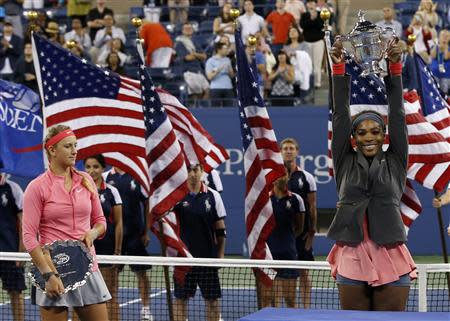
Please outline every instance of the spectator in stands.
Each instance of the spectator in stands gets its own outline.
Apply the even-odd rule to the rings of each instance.
[[[143,187],[130,175],[116,167],[114,167],[103,175],[107,183],[117,188],[120,194],[122,201],[123,232],[122,255],[145,256],[149,255],[146,249],[149,242],[149,234],[150,218],[148,212],[148,200],[144,193]],[[142,301],[142,307],[140,313],[141,320],[149,321],[153,321],[153,317],[150,309],[150,281],[146,272],[152,267],[148,265],[130,265],[131,270],[137,275],[139,292]]]
[[[397,35],[400,39],[403,35],[403,30],[402,26],[400,22],[394,19],[394,11],[392,7],[387,6],[383,8],[383,20],[379,21],[375,24],[383,28],[391,28],[394,30],[396,37]]]
[[[450,33],[447,29],[442,29],[439,34],[439,44],[431,49],[431,59],[432,59],[430,67],[433,75],[438,79],[441,91],[446,95],[448,95],[450,90],[450,54],[449,47]]]
[[[234,23],[230,15],[230,11],[232,7],[232,3],[225,3],[222,8],[221,14],[214,19],[213,26],[213,31],[217,36],[214,42],[219,42],[219,39],[225,36],[229,39],[230,43],[234,45]]]
[[[300,97],[302,92],[306,93],[310,88],[310,79],[312,72],[312,63],[310,49],[310,44],[304,41],[304,37],[302,32],[296,26],[292,26],[289,30],[289,37],[283,49],[287,54],[291,63],[294,67],[295,76],[294,91],[294,97]],[[293,104],[297,105],[302,102],[298,100]]]
[[[73,54],[81,58],[86,58],[88,61],[90,58],[89,56],[85,56],[82,46],[75,41],[73,46],[67,42],[63,44],[63,47],[67,49]]]
[[[189,4],[189,0],[168,0],[167,4],[169,8],[169,15],[170,23],[174,25],[178,23],[184,24],[187,20],[188,16]]]
[[[42,9],[44,6],[44,0],[23,0],[23,8],[24,10],[37,9]]]
[[[319,13],[316,7],[316,0],[308,0],[307,5],[307,12],[303,14],[301,18],[300,25],[303,30],[304,37],[306,42],[310,43],[311,47],[313,67],[314,77],[314,84],[316,88],[321,88],[321,75],[322,65],[324,53],[324,43],[323,39],[324,35],[323,29],[324,25],[323,20],[319,17]]]
[[[47,37],[48,40],[57,44],[63,44],[64,42],[64,37],[60,34],[60,30],[59,25],[58,23],[54,21],[50,21],[45,29],[45,33]]]
[[[105,183],[102,175],[106,166],[105,158],[101,155],[95,155],[84,160],[84,166],[85,170],[92,178],[96,186],[103,212],[105,216],[107,225],[105,234],[102,239],[93,241],[96,250],[96,254],[103,255],[121,255],[122,242],[123,236],[122,213],[122,201],[118,190],[112,185]],[[109,321],[119,321],[118,286],[118,267],[111,264],[99,264],[99,268],[104,278],[112,299],[106,303],[109,317]]]
[[[337,31],[339,34],[343,34],[347,32],[347,21],[350,5],[351,0],[335,0],[338,17],[337,26]]]
[[[244,7],[245,13],[238,18],[240,24],[242,40],[244,43],[249,35],[254,35],[260,32],[264,38],[268,37],[269,35],[266,25],[263,18],[259,15],[254,12],[254,8],[253,1],[249,0],[244,0]]]
[[[193,96],[195,98],[200,98],[207,99],[209,96],[209,83],[203,72],[203,64],[207,57],[205,53],[199,51],[199,45],[195,43],[192,37],[194,31],[191,22],[186,22],[183,26],[182,31],[182,35],[176,38],[175,49],[177,56],[177,62],[183,66],[184,78],[188,88],[188,94]]]
[[[179,221],[181,238],[193,257],[206,258],[224,258],[226,231],[225,221],[226,213],[220,194],[216,191],[207,187],[202,181],[203,169],[201,164],[193,164],[188,167],[188,186],[190,193],[173,208]],[[185,321],[188,315],[187,308],[187,300],[195,295],[197,285],[199,286],[206,305],[206,321],[220,321],[220,304],[218,300],[221,296],[220,282],[217,268],[201,267],[192,267],[191,271],[187,273],[183,286],[174,276],[174,294],[175,298],[174,311],[174,321]]]
[[[125,73],[119,54],[116,52],[111,52],[107,55],[106,60],[106,68],[107,68],[116,73],[120,75],[125,75]]]
[[[17,60],[16,65],[14,71],[14,77],[13,81],[17,83],[21,83],[29,88],[39,94],[39,90],[37,82],[36,75],[34,67],[32,52],[32,46],[30,42],[25,43],[23,55]]]
[[[411,34],[414,34],[416,37],[416,41],[414,42],[414,46],[415,52],[423,58],[426,63],[430,63],[430,49],[431,51],[430,45],[432,38],[432,34],[429,27],[423,23],[423,17],[419,14],[415,14],[412,19],[410,24],[406,30],[406,37]]]
[[[88,53],[92,45],[92,42],[90,37],[86,30],[83,27],[80,19],[78,18],[73,18],[72,21],[72,30],[68,32],[64,35],[64,38],[65,42],[72,40],[72,41],[76,41],[82,48],[85,53]]]
[[[89,10],[86,19],[87,25],[89,29],[89,35],[92,42],[95,38],[97,31],[104,27],[104,20],[105,15],[109,15],[114,17],[114,13],[112,9],[106,7],[106,0],[96,0],[96,7]]]
[[[92,0],[67,0],[67,16],[72,19],[75,18],[79,18],[82,23],[83,27],[86,26],[86,17],[92,5]]]
[[[218,41],[218,43],[222,43],[228,46],[229,48],[227,57],[230,59],[232,67],[234,68],[236,61],[234,45],[234,43],[232,44],[229,37],[224,35],[225,36],[220,37],[220,38]]]
[[[7,173],[0,173],[0,211],[2,218],[0,232],[0,252],[25,252],[22,240],[22,218],[23,192],[20,186],[16,183],[8,179]],[[0,277],[2,281],[3,289],[8,292],[11,302],[11,309],[13,321],[24,321],[24,301],[23,292],[26,288],[25,281],[25,273],[22,262],[4,261],[0,263]]]
[[[285,6],[285,10],[291,14],[295,19],[297,25],[299,24],[301,16],[306,11],[305,6],[303,2],[299,0],[286,0]]]
[[[97,64],[98,56],[102,55],[106,51],[108,51],[111,46],[111,43],[114,38],[119,38],[124,44],[126,40],[124,32],[122,28],[115,26],[115,21],[112,15],[106,14],[103,19],[104,23],[104,28],[97,31],[96,36],[94,42],[94,46],[91,50],[91,57],[93,62]]]
[[[272,71],[267,78],[272,82],[272,86],[270,94],[272,106],[292,106],[293,104],[294,91],[293,84],[295,80],[295,73],[294,68],[290,62],[289,58],[286,52],[281,49],[277,57],[277,63]]]
[[[115,53],[119,56],[120,62],[120,66],[122,67],[127,63],[129,62],[131,57],[124,52],[123,47],[122,41],[118,38],[114,38],[110,43],[110,47],[108,51],[104,51],[98,58],[98,64],[103,65],[105,64],[110,53],[114,52]]]
[[[293,138],[286,138],[281,142],[280,147],[283,160],[288,172],[289,178],[288,189],[293,192],[301,196],[305,206],[305,217],[302,231],[300,235],[296,240],[297,259],[301,261],[314,261],[313,246],[313,242],[316,231],[317,217],[317,188],[314,176],[296,164],[300,150],[298,142]],[[299,286],[301,302],[305,309],[310,308],[312,283],[308,270],[300,270]]]
[[[247,58],[250,64],[254,59],[257,69],[253,71],[258,84],[260,94],[264,99],[264,87],[267,74],[266,63],[266,58],[264,53],[260,49],[258,45],[255,47],[250,46],[247,38],[245,43],[247,47],[245,47]]]
[[[288,190],[288,174],[274,181],[273,190],[271,193],[271,201],[276,224],[274,229],[270,235],[267,242],[274,260],[297,260],[296,237],[299,236],[303,228],[303,224],[305,209],[302,198],[298,195]],[[297,269],[277,269],[276,277],[271,288],[267,287],[262,283],[258,282],[261,289],[261,303],[262,307],[272,306],[272,301],[274,307],[282,307],[282,300],[284,299],[287,308],[296,308],[296,285],[299,272]]]
[[[316,0],[316,9],[319,13],[324,9],[328,9],[331,15],[330,14],[329,24],[332,25],[333,25],[335,16],[335,11],[333,5],[333,0]]]
[[[210,82],[210,97],[212,100],[213,107],[218,107],[233,106],[233,100],[235,96],[233,88],[232,79],[235,74],[229,58],[227,57],[229,49],[228,45],[219,42],[215,46],[215,50],[216,54],[208,59],[206,62],[205,70],[207,77]]]
[[[173,43],[171,38],[164,26],[159,23],[146,23],[141,27],[140,36],[144,41],[144,45],[146,50],[146,64],[154,68],[164,68],[169,66],[173,55]]]
[[[24,32],[22,22],[22,17],[23,11],[22,4],[23,0],[0,0],[0,4],[4,7],[6,17],[5,18],[5,22],[11,23],[13,27],[13,31],[16,36],[23,38]]]
[[[24,194],[23,219],[22,225],[24,246],[30,255],[35,265],[45,280],[45,293],[40,287],[36,287],[35,302],[40,308],[42,321],[68,320],[68,308],[73,308],[82,320],[108,320],[106,303],[111,297],[98,267],[93,241],[104,234],[106,230],[106,222],[93,180],[88,174],[74,169],[77,152],[77,143],[75,135],[68,126],[58,125],[49,129],[44,144],[49,162],[49,168],[37,178],[30,182]],[[49,251],[42,249],[44,245],[56,240],[81,240],[89,250],[93,257],[92,273],[88,275],[83,286],[65,293],[63,283],[52,262]]]
[[[272,40],[272,44],[271,49],[275,57],[282,48],[286,42],[288,38],[289,28],[293,25],[295,25],[295,19],[290,13],[286,12],[285,7],[285,0],[276,0],[276,10],[270,12],[266,18],[266,22],[268,25],[272,25],[272,31],[273,35]]]
[[[0,34],[1,39],[0,42],[0,78],[6,80],[12,80],[15,66],[17,61],[22,54],[23,50],[22,39],[13,33],[13,25],[9,22],[4,22],[3,33],[4,34]]]
[[[421,15],[423,19],[423,25],[428,27],[432,34],[432,38],[435,39],[437,38],[437,34],[436,27],[439,21],[439,17],[436,11],[436,10],[438,3],[433,4],[432,0],[421,0],[417,13]]]
[[[419,89],[416,69],[416,65],[414,59],[414,52],[413,47],[409,45],[404,41],[399,41],[399,45],[401,46],[402,52],[401,63],[402,61],[402,81],[404,90],[408,90],[409,91],[414,89],[417,90]]]
[[[411,280],[417,277],[415,264],[404,242],[407,238],[399,206],[405,185],[408,163],[408,137],[403,100],[401,72],[401,49],[395,40],[389,43],[387,49],[389,75],[384,78],[389,106],[389,147],[385,152],[382,147],[385,140],[385,119],[378,113],[367,109],[351,118],[349,105],[351,76],[345,75],[345,58],[342,43],[336,41],[331,51],[333,66],[332,88],[335,109],[333,113],[333,136],[331,145],[334,169],[339,200],[336,213],[328,232],[328,237],[336,242],[327,258],[338,287],[341,308],[347,310],[396,311],[404,311],[407,303]],[[356,142],[356,150],[352,145],[350,137]]]

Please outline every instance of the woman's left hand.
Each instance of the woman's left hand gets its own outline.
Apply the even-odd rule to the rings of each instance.
[[[401,60],[402,50],[399,44],[399,39],[397,38],[390,40],[388,44],[387,55],[389,62],[394,63],[396,63],[400,61]]]
[[[80,239],[80,241],[84,242],[87,247],[90,248],[93,244],[94,240],[98,237],[98,233],[97,230],[93,229],[89,229]]]

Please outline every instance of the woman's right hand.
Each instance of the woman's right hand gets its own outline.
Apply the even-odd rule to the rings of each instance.
[[[333,62],[333,64],[337,64],[344,63],[344,49],[341,40],[337,37],[335,42],[334,42],[333,46],[330,51],[331,58]]]
[[[64,294],[64,287],[62,282],[60,278],[54,275],[52,275],[45,284],[45,287],[46,295],[52,298],[55,298],[63,294]]]

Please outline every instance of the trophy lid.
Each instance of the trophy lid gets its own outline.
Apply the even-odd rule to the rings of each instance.
[[[377,29],[377,25],[376,25],[371,22],[366,20],[365,17],[365,13],[361,10],[359,10],[358,15],[358,21],[355,25],[351,32],[350,31],[349,35],[353,35],[358,34],[364,32],[368,32]]]

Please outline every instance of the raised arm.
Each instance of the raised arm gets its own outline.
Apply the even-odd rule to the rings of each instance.
[[[351,150],[350,136],[351,134],[351,120],[349,107],[350,87],[350,76],[345,75],[345,66],[342,43],[337,40],[330,52],[333,62],[333,77],[332,81],[333,99],[333,107],[332,128],[333,132],[331,148],[332,151],[333,163],[336,174],[337,174],[346,154]]]
[[[401,54],[401,49],[396,42],[392,42],[389,47],[388,53],[390,76],[384,78],[388,100],[389,107],[388,122],[388,127],[390,143],[389,146],[389,151],[396,154],[406,171],[408,160],[408,135],[405,116],[405,111],[403,101],[403,91],[401,75],[401,64],[400,60]]]

